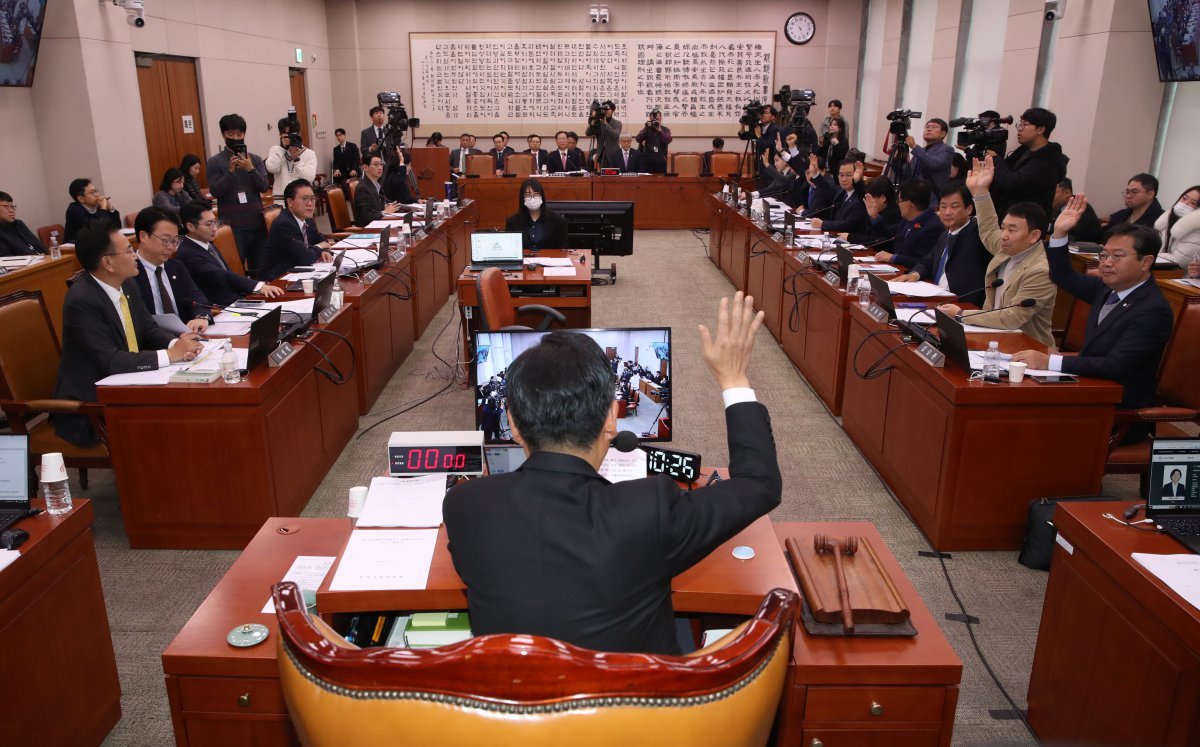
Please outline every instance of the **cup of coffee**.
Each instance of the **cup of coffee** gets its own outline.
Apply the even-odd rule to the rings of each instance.
[[[304,294],[314,294],[314,280],[310,278],[301,280],[301,284],[302,290]]]
[[[1008,371],[1009,375],[1009,381],[1012,383],[1020,383],[1023,379],[1027,368],[1027,364],[1023,362],[1016,362],[1014,361],[1009,363]]]

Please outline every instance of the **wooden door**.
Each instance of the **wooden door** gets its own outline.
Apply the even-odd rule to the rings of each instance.
[[[137,60],[137,73],[150,167],[152,191],[156,191],[166,170],[173,167],[178,168],[185,154],[195,154],[204,163],[206,159],[200,101],[194,60],[189,58],[138,55]],[[201,185],[207,187],[206,176],[202,168],[200,179]]]
[[[315,150],[315,145],[310,136],[310,124],[307,101],[305,73],[303,69],[290,68],[289,77],[292,105],[296,110],[297,117],[301,126],[301,135],[305,146]]]

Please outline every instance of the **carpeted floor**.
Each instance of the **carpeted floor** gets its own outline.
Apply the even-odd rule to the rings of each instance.
[[[772,517],[777,520],[866,520],[874,522],[936,618],[959,610],[938,560],[917,555],[929,547],[868,464],[764,329],[759,337],[751,373],[758,396],[770,409],[784,474],[785,498]],[[122,686],[123,718],[105,743],[111,745],[166,745],[174,740],[159,655],[238,555],[231,551],[133,551],[127,547],[111,472],[98,471],[87,494],[96,504],[95,537]],[[695,324],[714,320],[717,298],[731,293],[731,286],[705,256],[706,235],[683,231],[639,232],[634,256],[615,261],[620,270],[616,286],[594,288],[593,325],[599,327],[670,325],[674,336],[675,446],[703,454],[705,464],[725,464],[727,456],[720,396],[701,360]],[[365,428],[392,418],[350,443],[304,510],[304,516],[344,516],[348,487],[367,483],[383,467],[385,442],[392,430],[472,429],[471,395],[449,376],[460,347],[453,304],[448,302],[360,427]],[[968,612],[981,620],[973,629],[991,669],[1019,707],[1023,708],[1047,574],[1020,567],[1012,552],[966,552],[946,560],[946,570]],[[943,631],[963,661],[964,669],[954,734],[954,744],[1028,744],[1034,741],[1019,721],[993,719],[989,711],[1011,709],[971,644],[964,624],[942,621]],[[1105,480],[1107,494],[1134,497],[1136,481]],[[1003,479],[996,475],[979,475],[980,480]],[[435,398],[404,411],[432,394]]]

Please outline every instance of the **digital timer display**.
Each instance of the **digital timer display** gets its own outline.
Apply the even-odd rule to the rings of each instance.
[[[647,472],[657,474],[666,474],[675,479],[690,483],[694,482],[700,477],[701,459],[700,454],[645,445],[640,446],[647,454]]]
[[[425,445],[403,448],[390,448],[391,465],[390,474],[405,474],[445,473],[450,474],[477,474],[482,472],[483,464],[482,449],[478,446],[436,446]]]

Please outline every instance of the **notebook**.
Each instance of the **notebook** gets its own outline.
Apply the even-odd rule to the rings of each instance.
[[[1146,515],[1173,537],[1193,551],[1200,553],[1200,438],[1164,438],[1151,440],[1149,488],[1146,498]]]
[[[29,438],[27,434],[0,434],[0,531],[4,531],[29,513],[30,507],[29,482]]]
[[[470,271],[480,271],[492,267],[503,270],[519,270],[523,268],[522,233],[496,233],[476,232],[471,235],[471,260]]]

